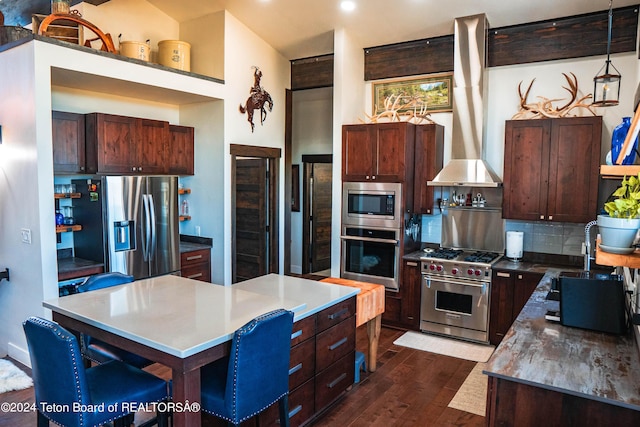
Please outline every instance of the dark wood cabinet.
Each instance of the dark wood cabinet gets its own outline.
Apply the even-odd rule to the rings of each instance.
[[[199,249],[194,251],[182,252],[181,255],[181,276],[188,278],[207,282],[211,282],[211,253],[210,249]]]
[[[494,269],[492,277],[490,303],[489,340],[493,345],[498,345],[515,320],[542,278],[544,274],[512,270],[506,270]]]
[[[178,175],[194,175],[194,128],[185,126],[169,125],[170,139],[167,152],[167,173]]]
[[[54,173],[86,173],[85,136],[85,123],[84,114],[71,113],[67,112],[53,111],[52,116],[53,163],[53,167]]]
[[[419,261],[409,261],[407,260],[403,262],[402,280],[398,292],[386,291],[385,298],[385,311],[382,315],[382,322],[387,326],[403,329],[419,330],[420,322],[421,286],[421,273]]]
[[[344,125],[342,133],[343,147],[343,181],[358,181],[403,182],[413,180],[415,125],[405,122],[353,125]]]
[[[98,113],[86,114],[87,164],[91,166],[92,172],[110,174],[166,174],[166,155],[169,137],[169,122]]]
[[[356,298],[353,297],[325,309],[316,314],[295,322],[293,326],[290,358],[289,395],[289,420],[291,427],[296,427],[306,424],[335,401],[354,382],[355,368],[355,320]],[[259,425],[275,427],[279,425],[278,405],[274,404],[259,415]]]
[[[505,135],[503,218],[533,221],[551,221],[587,223],[597,216],[597,200],[602,129],[602,116],[588,117],[526,120],[511,120],[506,122]]]
[[[415,136],[415,165],[413,185],[414,193],[414,203],[413,212],[420,214],[432,214],[434,203],[434,187],[428,186],[427,181],[432,180],[442,168],[443,164],[444,126],[433,124],[426,125],[417,125]]]

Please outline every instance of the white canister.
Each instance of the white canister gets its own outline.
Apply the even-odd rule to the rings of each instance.
[[[524,233],[521,231],[506,231],[506,256],[513,261],[518,261],[522,259],[523,255],[523,239]]]
[[[141,60],[149,62],[150,58],[150,45],[146,43],[134,41],[123,41],[119,43],[120,51],[120,55],[127,57]]]
[[[190,71],[190,51],[191,45],[186,42],[174,40],[164,40],[159,42],[158,43],[158,60],[159,64],[169,67],[184,71]]]

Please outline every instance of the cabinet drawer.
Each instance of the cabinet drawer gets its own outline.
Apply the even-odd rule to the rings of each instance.
[[[312,379],[297,388],[290,391],[289,398],[289,415],[290,427],[298,427],[310,419],[314,414],[314,380]],[[280,425],[279,421],[278,402],[269,407],[266,411],[262,412],[259,417],[260,426],[276,427]]]
[[[210,263],[210,249],[202,249],[200,250],[190,251],[181,253],[181,269],[193,265],[205,262]]]
[[[316,342],[316,361],[317,371],[321,371],[348,353],[354,351],[355,347],[355,316],[345,320],[339,324],[317,335]]]
[[[314,376],[315,370],[315,345],[314,340],[308,340],[291,348],[290,357],[289,384],[289,389],[292,390]]]
[[[355,372],[355,353],[352,349],[352,351],[325,370],[321,372],[316,376],[315,389],[315,407],[317,412],[323,409],[331,403],[346,389],[353,384]]]
[[[201,264],[185,267],[181,267],[181,276],[183,277],[207,282],[211,282],[211,276],[210,267],[209,263],[201,263]]]
[[[291,343],[292,347],[314,336],[316,327],[316,316],[310,316],[294,323],[292,333],[292,341]]]
[[[336,304],[318,313],[317,318],[317,331],[321,332],[339,323],[347,318],[355,315],[356,305],[356,298],[354,297]]]

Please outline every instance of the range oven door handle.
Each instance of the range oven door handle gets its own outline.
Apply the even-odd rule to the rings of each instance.
[[[363,241],[365,242],[386,243],[390,244],[399,245],[399,240],[389,239],[369,238],[365,237],[347,236],[343,236],[339,237],[343,240]]]
[[[432,281],[435,281],[443,283],[450,284],[465,286],[471,286],[476,287],[483,288],[491,282],[484,282],[464,281],[460,281],[449,278],[435,278],[427,275],[423,275],[423,280],[425,280],[427,287],[431,288]]]

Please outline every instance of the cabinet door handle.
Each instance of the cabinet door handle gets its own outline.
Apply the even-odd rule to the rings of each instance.
[[[303,365],[304,364],[300,363],[293,367],[289,369],[289,375],[291,375],[295,373],[296,372],[301,370]]]
[[[540,215],[540,220],[544,220],[545,219],[544,215]]]
[[[198,255],[196,256],[189,256],[185,259],[188,261],[190,261],[202,258],[202,255]]]
[[[418,265],[417,262],[407,262],[406,265],[409,266],[416,266]]]
[[[203,275],[203,273],[198,273],[196,274],[195,274],[187,276],[187,278],[194,279],[192,278],[202,277]]]
[[[370,176],[366,176],[366,179],[369,180],[370,178]]]
[[[548,217],[549,220],[553,220],[553,216],[552,215]]]
[[[302,410],[302,405],[297,405],[296,407],[291,410],[288,414],[288,418],[290,419]],[[276,418],[275,422],[276,424],[280,424],[280,420]]]
[[[523,275],[519,274],[518,274],[517,278],[520,280],[524,279],[523,278]]]
[[[376,178],[376,176],[372,176],[372,178],[370,179],[375,180]]]
[[[340,340],[336,342],[328,347],[329,350],[332,351],[336,349],[347,342],[347,337],[345,337]]]
[[[132,171],[135,172],[136,172],[137,168],[134,166],[133,168],[132,166]]]
[[[334,387],[344,379],[345,379],[347,375],[346,373],[343,373],[331,382],[327,384],[328,388],[332,388]]]
[[[498,277],[511,278],[510,273],[502,272],[496,272],[496,274]]]
[[[346,308],[343,309],[338,311],[338,312],[328,315],[329,320],[333,320],[337,318],[348,312],[348,309]]]
[[[292,340],[302,335],[303,331],[304,330],[299,330],[291,334],[291,340]]]

